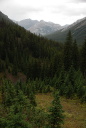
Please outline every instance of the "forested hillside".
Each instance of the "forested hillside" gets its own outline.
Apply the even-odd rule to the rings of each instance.
[[[82,76],[77,76],[84,79],[86,78],[86,39],[83,43],[82,46],[78,48],[76,40],[73,40],[73,38],[70,30],[68,33],[65,42],[64,46],[56,42],[48,40],[42,37],[37,36],[27,31],[23,28],[13,23],[7,22],[2,17],[2,20],[0,22],[0,72],[7,73],[7,72],[15,76],[20,72],[24,74],[26,76],[27,80],[29,79],[33,80],[38,79],[45,80],[43,79],[48,79],[48,80],[55,77],[59,80],[58,77],[61,77],[63,70],[64,72],[62,77],[64,77],[63,84],[65,83],[65,81],[70,83],[71,85],[68,87],[72,87],[75,94],[75,87],[74,83],[77,77],[75,74],[77,74],[77,72],[81,72],[78,74]],[[61,83],[60,88],[62,85],[62,89],[63,91],[63,86]],[[61,81],[61,79],[60,82],[58,83],[58,87]],[[73,78],[69,79],[71,78],[69,77],[75,77]],[[74,79],[72,82],[71,79]],[[73,74],[73,75],[71,74],[72,72]],[[54,85],[56,83],[55,81]],[[63,78],[59,78],[62,79],[63,79]],[[66,85],[68,88],[67,84]]]
[[[46,70],[46,76],[50,75],[49,70],[51,63],[54,59],[56,54],[59,55],[61,52],[61,47],[58,43],[51,41],[47,41],[49,40],[42,38],[44,37],[39,37],[29,32],[15,24],[9,24],[4,21],[1,21],[0,24],[0,61],[1,61],[0,65],[0,69],[1,73],[3,71],[9,70],[8,71],[15,75],[17,75],[18,72],[23,72],[29,78],[44,77],[45,73]]]
[[[57,73],[58,75],[63,65],[67,71],[70,68],[72,64],[76,71],[76,69],[81,69],[82,73],[85,75],[86,75],[86,71],[85,67],[86,61],[86,45],[86,39],[83,43],[82,47],[80,48],[78,48],[76,41],[73,41],[72,36],[70,31],[67,36],[67,40],[65,42],[64,46],[59,44],[59,43],[45,39],[45,38],[37,36],[36,35],[29,32],[15,24],[7,23],[6,22],[2,20],[3,21],[0,21],[0,62],[0,70],[1,72],[7,70],[15,75],[17,75],[18,72],[22,72],[26,74],[28,78],[34,78],[38,77],[41,78],[45,76],[48,77],[52,77]]]
[[[64,119],[61,103],[60,105],[59,95],[68,98],[72,98],[70,99],[77,97],[80,101],[81,102],[85,103],[86,101],[86,38],[83,43],[80,47],[79,46],[78,48],[77,43],[75,39],[74,41],[70,30],[68,33],[64,45],[58,43],[47,39],[43,37],[37,36],[27,31],[23,28],[11,22],[10,23],[8,18],[7,17],[8,22],[4,19],[4,15],[3,17],[0,21],[0,126],[2,128],[55,128],[59,127],[60,128],[63,122],[63,117]],[[35,100],[35,94],[38,93],[47,93],[49,92],[53,92],[53,96],[54,98],[52,102],[51,106],[47,112],[38,108],[38,107]],[[23,83],[21,78],[19,80],[14,82],[7,80],[7,76],[6,75],[10,73],[13,77],[18,77],[18,73],[23,73],[26,77],[26,79]],[[3,76],[1,76],[2,72]]]
[[[72,24],[62,29],[51,34],[46,36],[49,40],[50,39],[61,42],[62,43],[64,43],[66,36],[69,30],[71,30],[72,36],[73,34],[73,39],[76,39],[77,40],[77,44],[79,45],[83,43],[81,42],[83,42],[85,37],[86,37],[86,16],[85,18],[78,20]]]

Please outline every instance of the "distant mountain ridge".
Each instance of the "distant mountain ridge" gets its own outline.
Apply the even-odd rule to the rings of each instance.
[[[46,37],[46,38],[54,40],[60,42],[64,43],[65,40],[68,32],[70,29],[72,33],[74,39],[76,39],[78,44],[81,44],[84,40],[86,37],[86,17],[84,18],[83,18],[79,20],[78,20],[72,24],[68,26],[62,26],[58,24],[55,24],[51,22],[46,22],[42,20],[40,21],[28,19],[20,21],[21,22],[13,21],[16,22],[18,24],[31,32],[36,34],[39,35],[39,34]],[[0,21],[3,20],[5,20],[7,22],[13,23],[12,20],[9,19],[8,16],[7,16],[0,11]]]
[[[69,30],[71,30],[73,37],[73,38],[77,40],[78,44],[82,43],[86,37],[86,16],[85,18],[78,20],[72,24],[67,27],[64,28],[59,30],[60,31],[58,31],[46,36],[49,40],[50,39],[64,43],[63,42],[65,41],[66,37],[67,34]]]
[[[61,26],[61,25],[50,22],[47,22],[43,20],[40,21],[28,19],[24,19],[26,20],[22,20],[18,22],[18,26],[19,25],[23,27],[31,32],[36,34],[39,35],[39,34],[42,35],[46,35],[54,32],[59,30],[63,28],[63,26]]]
[[[23,27],[28,30],[28,28],[29,28],[39,22],[37,20],[25,19],[26,20],[22,20],[18,22],[18,26],[19,25]]]

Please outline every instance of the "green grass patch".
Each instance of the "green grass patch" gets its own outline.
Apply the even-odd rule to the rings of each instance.
[[[74,99],[67,99],[63,97],[61,97],[61,104],[63,107],[65,117],[64,122],[64,128],[86,128],[86,104],[82,104],[78,101],[80,100]],[[45,110],[46,111],[48,110],[49,106],[50,106],[53,99],[53,97],[51,93],[47,93],[49,94],[37,94],[36,97],[36,101],[38,105],[38,107],[39,107]]]

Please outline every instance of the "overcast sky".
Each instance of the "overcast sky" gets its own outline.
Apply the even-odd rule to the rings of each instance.
[[[0,12],[1,10],[4,14],[8,15],[8,17],[14,20],[18,20],[17,21],[24,19],[28,19],[29,18],[35,20],[42,20],[49,21],[63,25],[68,24],[70,24],[74,22],[78,19],[82,19],[80,18],[86,17],[86,0],[0,0]]]

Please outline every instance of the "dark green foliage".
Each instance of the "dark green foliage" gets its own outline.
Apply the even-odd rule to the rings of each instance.
[[[1,96],[2,101],[0,105],[0,127],[3,128],[22,128],[20,127],[25,128],[40,128],[44,127],[47,123],[47,113],[46,113],[42,110],[35,107],[36,105],[36,103],[33,88],[32,90],[31,86],[28,86],[28,84],[24,86],[25,85],[20,82],[22,81],[20,81],[15,85],[10,82],[11,81],[4,80],[2,85],[0,89]],[[27,90],[28,88],[28,92]]]
[[[52,101],[52,105],[49,110],[49,116],[48,114],[49,118],[49,122],[50,128],[61,128],[61,126],[63,123],[63,117],[64,119],[63,113],[62,106],[61,106],[58,92],[55,92],[54,95],[54,100]]]
[[[32,91],[31,91],[29,95],[29,97],[30,103],[34,106],[36,106],[35,96],[34,95]]]
[[[0,72],[9,70],[8,71],[11,73],[16,76],[18,72],[23,72],[27,77],[27,81],[30,77],[30,79],[42,78],[43,79],[46,77],[53,77],[56,72],[59,72],[60,63],[61,59],[60,60],[61,50],[62,46],[61,46],[56,42],[50,41],[46,39],[43,37],[37,36],[27,31],[23,28],[13,23],[8,23],[4,21],[0,21],[0,23],[3,22],[2,27],[0,27]],[[52,62],[53,59],[53,64]],[[52,72],[51,70],[52,67]]]
[[[64,67],[62,67],[58,80],[56,88],[59,90],[59,88],[60,90],[64,82],[65,78],[65,72]]]
[[[2,95],[2,102],[1,106],[3,107],[2,111],[3,110],[1,114],[3,115],[0,118],[0,124],[2,128],[21,128],[19,127],[25,128],[29,128],[30,126],[30,122],[26,121],[28,120],[28,114],[30,114],[32,110],[33,106],[30,103],[29,99],[27,99],[27,95],[26,97],[23,92],[21,91],[23,90],[18,89],[20,90],[16,90],[16,86],[15,86],[10,82],[6,80],[5,80],[2,87],[1,91]],[[5,114],[3,113],[5,110]]]
[[[86,83],[84,78],[80,70],[76,73],[75,89],[75,91],[77,95],[79,98],[80,100],[81,98],[81,102],[85,102],[86,104]]]
[[[6,70],[6,66],[4,61],[0,59],[0,72],[2,72]]]
[[[48,122],[47,121],[47,113],[40,109],[36,109],[35,114],[34,112],[33,122],[34,126],[33,124],[34,128],[44,128],[44,126],[46,126]]]
[[[37,106],[35,99],[35,94],[38,93],[45,93],[52,92],[54,89],[59,91],[60,96],[64,96],[67,98],[72,98],[76,95],[80,100],[81,98],[81,102],[86,102],[86,79],[85,81],[86,75],[86,39],[81,49],[78,48],[77,45],[76,41],[73,42],[71,31],[69,31],[69,32],[66,39],[64,47],[56,42],[51,41],[44,38],[31,33],[13,23],[7,22],[1,19],[0,24],[0,73],[6,74],[8,72],[16,76],[17,79],[17,73],[21,72],[25,74],[27,78],[26,83],[22,83],[21,79],[17,83],[13,84],[12,82],[5,80],[2,82],[1,80],[0,92],[1,96],[0,113],[0,127],[3,128],[57,128],[61,128],[61,124],[63,123],[63,113],[59,98],[58,92],[56,91],[54,95],[54,99],[51,106],[48,114],[42,110],[38,109]]]
[[[25,121],[27,118],[26,112],[27,114],[29,109],[30,112],[31,106],[29,104],[27,98],[26,100],[26,96],[25,98],[22,92],[19,92],[19,93],[15,99],[13,99],[14,103],[14,104],[11,105],[7,110],[7,116],[5,118],[7,119],[5,119],[7,124],[6,125],[5,127],[10,128],[21,128],[19,127],[25,128],[29,128],[29,124],[30,126],[29,122]],[[24,112],[25,110],[25,114]]]
[[[80,59],[79,56],[79,52],[76,40],[73,42],[72,51],[72,60],[73,60],[72,64],[75,70],[76,69],[77,70],[78,69],[80,64],[79,59]]]
[[[64,47],[64,67],[67,72],[70,68],[72,64],[72,45],[73,41],[71,33],[71,32],[70,30],[67,36],[66,41]]]
[[[85,40],[82,47],[81,52],[81,71],[82,71],[84,76],[86,76],[86,38]]]
[[[23,73],[27,76],[27,81],[29,78],[33,80],[37,79],[35,78],[41,79],[45,79],[45,77],[52,78],[56,75],[58,76],[58,78],[62,68],[63,65],[66,71],[70,71],[69,70],[72,64],[76,71],[77,70],[78,70],[80,67],[82,72],[85,72],[84,66],[83,66],[85,62],[85,50],[83,50],[83,48],[85,49],[85,46],[83,46],[82,51],[79,56],[79,52],[76,41],[73,42],[71,31],[69,31],[69,32],[66,39],[64,47],[56,42],[48,40],[43,37],[37,36],[36,35],[26,31],[25,29],[13,23],[9,23],[2,20],[1,23],[3,22],[3,23],[0,28],[0,72],[4,71],[4,72],[8,70],[8,72],[12,73],[13,75],[17,76],[18,72],[22,72]],[[81,55],[81,63],[79,59]]]
[[[16,93],[13,85],[10,81],[4,80],[1,88],[2,102],[4,106],[9,106],[13,104],[13,99],[16,95]]]
[[[58,78],[56,75],[50,82],[50,85],[52,85],[56,88],[55,89],[59,90],[59,94],[62,96],[65,96],[67,98],[73,98],[74,96],[78,96],[79,100],[80,99],[85,102],[84,99],[85,99],[86,87],[85,80],[83,76],[81,71],[80,70],[76,71],[73,67],[72,65],[68,72],[65,72],[63,67],[62,70]],[[83,100],[82,99],[83,96]]]
[[[64,90],[63,93],[66,97],[67,98],[71,98],[74,94],[74,89],[70,79],[69,78],[69,74],[68,74],[65,79],[63,87]]]

